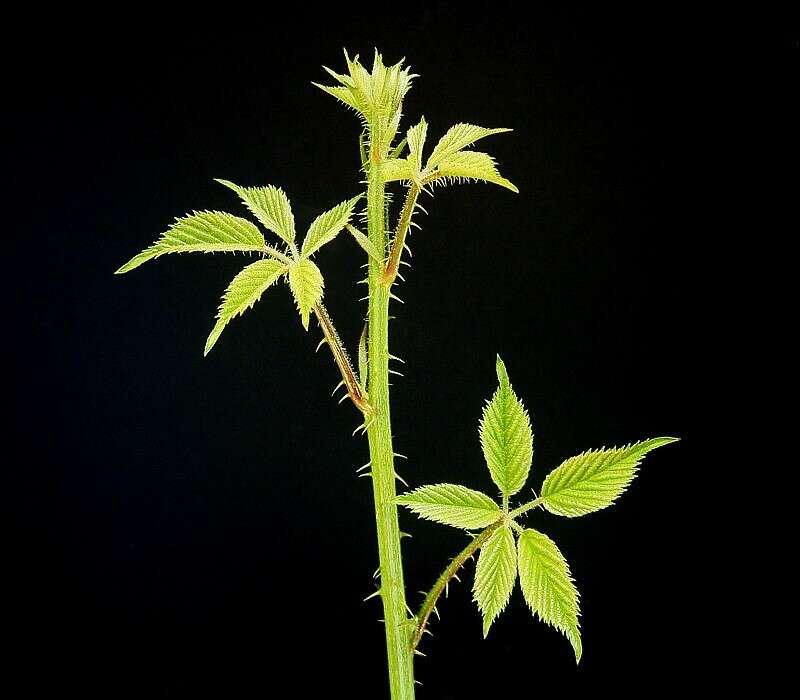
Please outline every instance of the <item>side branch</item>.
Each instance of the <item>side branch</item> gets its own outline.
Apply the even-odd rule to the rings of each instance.
[[[401,256],[405,243],[406,236],[411,222],[411,218],[420,192],[420,188],[415,182],[409,189],[398,223],[387,264],[381,280],[383,285],[391,287],[397,275]]]
[[[466,562],[489,538],[503,523],[502,519],[486,528],[469,543],[450,563],[437,580],[427,595],[416,617],[417,622],[412,639],[412,649],[416,649],[421,640],[430,617],[440,596],[447,586],[449,582]]]
[[[314,311],[328,345],[330,348],[350,398],[356,406],[365,416],[371,413],[372,409],[356,376],[348,355],[342,343],[326,309],[322,303],[314,305]]]

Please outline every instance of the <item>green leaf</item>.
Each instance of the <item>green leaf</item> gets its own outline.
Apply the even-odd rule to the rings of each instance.
[[[492,478],[505,497],[515,494],[524,486],[528,476],[532,460],[532,445],[533,437],[528,413],[512,389],[504,364],[498,355],[496,366],[499,386],[492,398],[484,408],[479,430],[482,449]]]
[[[544,534],[532,529],[527,529],[519,536],[518,547],[518,564],[521,587],[525,599],[533,614],[562,632],[572,644],[577,662],[581,660],[582,648],[578,619],[579,611],[579,596],[570,573],[569,566],[554,542]]]
[[[204,355],[208,354],[217,341],[228,322],[237,316],[241,315],[258,301],[265,290],[278,280],[287,271],[287,267],[284,263],[271,259],[265,259],[254,262],[246,267],[232,280],[225,293],[217,314],[217,321],[208,338],[205,346]]]
[[[396,503],[407,507],[421,517],[443,524],[466,529],[483,528],[497,521],[502,515],[500,508],[491,498],[480,492],[459,485],[449,484],[438,484],[420,487],[397,498]]]
[[[359,381],[363,390],[367,392],[368,382],[368,350],[367,346],[368,332],[368,324],[365,321],[359,341],[358,348]]]
[[[415,168],[414,164],[408,158],[396,158],[389,159],[381,163],[381,176],[384,182],[401,181],[413,181],[419,176],[419,172]]]
[[[514,544],[514,539],[510,529],[506,526],[501,526],[487,541],[482,547],[477,561],[473,591],[473,596],[483,616],[483,636],[487,636],[492,623],[507,605],[517,576],[517,559]]]
[[[273,186],[257,187],[241,187],[227,180],[217,179],[216,181],[237,193],[250,210],[265,227],[279,236],[286,242],[290,244],[295,241],[295,223],[289,200],[287,196],[282,189]]]
[[[439,164],[480,139],[491,135],[513,131],[506,128],[499,128],[491,129],[464,123],[459,123],[450,128],[437,144],[427,162],[426,169],[432,170]]]
[[[134,269],[149,260],[169,253],[195,252],[214,253],[212,252],[263,251],[265,244],[264,237],[255,225],[244,219],[223,212],[213,211],[202,211],[180,218],[151,246],[131,259],[117,270],[115,274],[122,274]]]
[[[288,270],[289,276],[289,283],[299,311],[303,327],[308,331],[310,313],[314,306],[322,300],[323,294],[324,281],[321,272],[313,262],[305,258],[291,263]]]
[[[672,437],[662,437],[635,443],[621,448],[591,450],[568,459],[550,473],[544,481],[540,496],[543,506],[552,513],[569,517],[575,517],[593,512],[611,505],[628,486],[638,472],[638,466],[645,455],[652,450],[679,440]]]
[[[438,177],[445,178],[475,180],[479,180],[499,185],[517,193],[519,192],[518,188],[508,180],[502,177],[498,171],[494,159],[485,153],[470,151],[460,151],[450,156],[438,165]]]
[[[422,169],[422,153],[426,137],[428,126],[423,116],[419,123],[415,126],[409,129],[407,133],[407,139],[409,150],[408,160],[416,173],[421,173]]]
[[[347,225],[353,212],[355,206],[363,195],[358,195],[319,215],[311,224],[302,245],[302,256],[307,258],[333,239]]]

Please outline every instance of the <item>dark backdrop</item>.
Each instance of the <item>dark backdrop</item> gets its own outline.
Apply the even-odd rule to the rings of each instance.
[[[699,508],[693,498],[676,496],[686,477],[699,473],[697,418],[706,411],[703,329],[708,308],[699,298],[698,257],[718,239],[702,204],[708,165],[703,148],[725,52],[720,30],[672,15],[517,14],[499,5],[489,20],[463,8],[431,5],[386,28],[386,15],[248,14],[233,7],[201,21],[168,22],[157,14],[116,20],[96,32],[78,15],[54,18],[13,73],[23,122],[15,177],[29,208],[23,226],[38,248],[8,271],[18,286],[9,317],[25,330],[11,378],[15,405],[10,444],[19,454],[16,487],[7,493],[13,545],[7,550],[13,666],[32,688],[41,684],[108,697],[385,697],[383,635],[371,575],[376,566],[370,484],[354,474],[367,457],[365,440],[350,437],[358,414],[328,397],[338,377],[327,351],[313,352],[320,332],[303,333],[286,288],[272,289],[256,308],[230,325],[208,359],[201,354],[221,293],[243,260],[219,255],[163,258],[121,278],[112,271],[148,244],[177,216],[196,208],[244,212],[234,196],[211,179],[282,186],[290,194],[300,230],[320,211],[358,192],[357,120],[309,83],[327,79],[320,65],[343,69],[342,46],[369,59],[375,45],[390,63],[405,55],[419,77],[406,101],[406,128],[425,114],[433,142],[457,120],[516,130],[483,142],[521,194],[480,184],[438,190],[411,241],[414,256],[391,329],[394,352],[406,360],[405,377],[394,380],[393,414],[400,473],[412,486],[448,480],[491,491],[476,434],[481,406],[494,389],[494,357],[499,351],[531,413],[536,437],[532,487],[563,459],[584,449],[666,434],[683,442],[652,454],[628,493],[610,510],[568,521],[538,512],[528,520],[552,535],[569,561],[582,595],[584,658],[577,670],[568,644],[556,631],[532,620],[518,591],[485,642],[470,594],[471,569],[452,588],[417,666],[421,698],[470,698],[485,686],[496,693],[537,692],[552,682],[564,690],[684,687],[694,668],[703,631],[682,580],[699,553],[687,534]],[[344,235],[317,256],[327,279],[326,301],[346,343],[354,349],[364,313],[358,267],[364,255]],[[449,558],[464,545],[463,534],[404,515],[407,586],[414,607]]]

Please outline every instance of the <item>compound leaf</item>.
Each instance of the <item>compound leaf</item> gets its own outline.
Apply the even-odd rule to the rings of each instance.
[[[494,159],[486,153],[471,151],[461,151],[449,156],[438,165],[438,176],[442,178],[458,180],[462,179],[483,181],[499,185],[516,193],[520,192],[517,187],[498,172]]]
[[[303,242],[301,253],[305,257],[310,256],[334,238],[349,222],[356,204],[361,198],[361,194],[319,215],[312,223]]]
[[[516,579],[517,571],[517,559],[514,544],[514,539],[510,529],[505,525],[496,530],[481,548],[477,563],[473,588],[473,596],[483,616],[483,636],[487,636],[492,623],[507,605]]]
[[[503,128],[491,129],[464,123],[458,123],[449,129],[437,144],[427,162],[426,169],[431,170],[458,152],[482,138],[492,135],[511,131],[511,129]]]
[[[533,614],[562,632],[572,644],[577,662],[581,660],[582,648],[578,619],[579,611],[579,595],[574,585],[567,562],[553,541],[545,535],[533,529],[525,529],[518,539],[518,566],[521,586],[524,597]]]
[[[287,196],[282,189],[273,186],[257,187],[241,187],[227,180],[217,179],[216,181],[237,193],[250,210],[265,227],[279,236],[286,242],[290,244],[295,241],[295,223],[289,200]]]
[[[208,354],[220,336],[228,322],[237,316],[241,315],[258,301],[265,290],[275,282],[287,271],[287,265],[271,258],[254,262],[243,269],[232,281],[225,292],[217,314],[217,321],[208,338],[205,346],[204,355]]]
[[[288,269],[289,283],[299,311],[304,329],[308,331],[310,313],[314,306],[322,300],[323,294],[324,281],[321,273],[317,266],[309,259],[303,258],[290,264]]]
[[[581,516],[610,506],[626,489],[633,479],[644,456],[653,449],[674,442],[677,438],[661,437],[635,443],[621,448],[591,450],[568,459],[550,473],[544,481],[540,496],[543,506],[552,513],[569,517]]]
[[[195,252],[214,253],[212,252],[263,251],[265,244],[263,235],[254,224],[247,220],[227,213],[216,211],[194,212],[186,217],[179,218],[154,244],[137,255],[117,270],[115,274],[122,274],[134,269],[149,260],[170,253]]]
[[[459,485],[449,484],[436,484],[418,488],[397,498],[396,503],[407,507],[421,517],[444,524],[466,529],[483,528],[497,521],[502,514],[498,505],[489,497],[482,493]]]
[[[479,428],[481,445],[492,479],[506,497],[518,492],[526,482],[532,461],[532,446],[533,436],[528,414],[511,387],[504,363],[498,355],[496,366],[499,385],[495,393],[484,409]]]

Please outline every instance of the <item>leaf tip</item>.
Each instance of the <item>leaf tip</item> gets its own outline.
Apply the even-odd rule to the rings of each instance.
[[[499,354],[496,357],[496,371],[499,383],[502,385],[506,385],[509,384],[509,379],[505,365]]]

